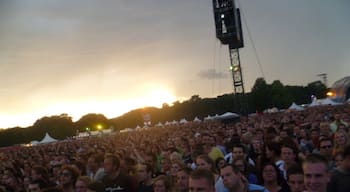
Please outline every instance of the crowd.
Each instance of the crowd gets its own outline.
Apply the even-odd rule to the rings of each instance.
[[[60,191],[69,192],[104,191],[108,192],[121,191],[159,192],[168,191],[215,191],[220,192],[233,191],[290,192],[313,191],[350,192],[350,149],[349,145],[350,105],[341,105],[339,106],[323,106],[308,108],[302,111],[288,111],[274,113],[258,114],[246,117],[241,117],[239,122],[232,123],[216,121],[206,121],[150,128],[143,130],[124,133],[115,133],[102,136],[81,138],[30,147],[23,147],[13,150],[0,153],[0,191],[18,192],[23,191],[33,192],[38,191]]]

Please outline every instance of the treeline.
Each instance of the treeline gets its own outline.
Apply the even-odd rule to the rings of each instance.
[[[134,128],[138,125],[142,127],[145,121],[150,121],[153,125],[159,122],[163,123],[167,121],[178,120],[184,118],[188,120],[192,120],[196,117],[202,119],[209,115],[221,114],[228,111],[239,113],[251,113],[269,108],[276,107],[280,109],[284,109],[290,106],[294,101],[298,104],[311,103],[311,94],[321,99],[326,96],[327,89],[325,85],[319,81],[313,82],[305,86],[284,86],[281,82],[277,80],[269,84],[262,78],[258,78],[255,83],[250,93],[243,95],[226,94],[213,98],[202,98],[198,95],[194,95],[188,100],[181,102],[177,101],[171,104],[163,104],[162,108],[157,108],[151,107],[133,110],[119,117],[111,119],[107,119],[103,114],[87,114],[77,121],[73,122],[71,117],[66,114],[40,118],[32,126],[23,128],[18,127],[0,130],[0,147],[9,146],[19,144],[28,143],[34,140],[41,141],[47,132],[56,139],[63,139],[74,136],[79,132],[88,130],[93,131],[98,130],[98,126],[105,128],[111,128],[117,131],[126,128]]]

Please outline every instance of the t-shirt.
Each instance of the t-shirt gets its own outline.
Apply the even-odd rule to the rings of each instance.
[[[105,192],[123,192],[121,191],[130,192],[136,192],[137,190],[137,183],[132,177],[121,174],[120,173],[118,177],[114,179],[110,179],[108,176],[104,176],[102,180],[103,185],[104,183]]]

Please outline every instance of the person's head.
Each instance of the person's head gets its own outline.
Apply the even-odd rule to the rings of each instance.
[[[34,166],[31,171],[31,179],[33,180],[37,180],[41,179],[43,180],[47,180],[48,176],[48,172],[46,168],[42,166],[36,165],[38,166]]]
[[[246,173],[247,166],[248,166],[246,162],[247,162],[245,159],[239,158],[237,160],[236,158],[233,162],[233,165],[237,167],[243,175],[244,174]]]
[[[216,159],[215,162],[215,166],[217,171],[219,171],[221,167],[223,167],[224,166],[226,162],[224,158],[220,157]]]
[[[332,155],[332,151],[333,147],[332,140],[331,138],[325,137],[326,138],[322,138],[319,142],[319,150],[321,155],[328,157]]]
[[[211,145],[211,135],[208,133],[202,133],[201,136],[201,143],[204,145]]]
[[[281,144],[278,142],[270,142],[266,144],[266,157],[271,160],[272,160],[277,157],[280,157],[281,155]]]
[[[192,169],[187,167],[184,167],[177,172],[176,177],[176,187],[177,191],[183,192],[187,192],[189,188],[189,177],[192,171]]]
[[[304,179],[303,171],[301,165],[297,164],[295,164],[291,166],[287,169],[287,176],[288,184],[290,188],[291,192],[301,192],[305,190]]]
[[[74,187],[75,184],[77,179],[79,176],[79,171],[74,167],[69,165],[65,165],[61,168],[59,180],[61,185],[64,186],[70,186]]]
[[[305,159],[302,164],[303,171],[304,175],[304,181],[306,190],[312,192],[325,192],[327,189],[327,185],[329,181],[328,162],[328,160],[323,156],[319,154],[309,154]]]
[[[101,167],[103,160],[103,156],[101,155],[97,155],[93,154],[89,156],[87,163],[87,168],[92,171],[97,171],[97,169]]]
[[[237,144],[233,146],[232,153],[234,159],[242,158],[245,159],[246,157],[246,153],[244,145],[240,144]]]
[[[185,165],[182,160],[173,160],[175,161],[171,161],[171,164],[170,173],[172,176],[176,176],[177,172],[184,167],[185,167]]]
[[[138,181],[142,182],[146,182],[146,181],[151,179],[152,177],[152,166],[146,163],[139,163],[138,165],[137,163],[136,169]]]
[[[107,175],[113,174],[113,173],[117,172],[120,166],[120,162],[119,158],[115,155],[111,154],[106,154],[104,158],[104,170]]]
[[[296,147],[291,144],[283,144],[281,148],[281,158],[287,165],[291,165],[291,164],[295,163],[295,161],[297,154],[296,155],[297,150]]]
[[[215,190],[215,180],[214,176],[212,172],[206,169],[196,169],[190,174],[189,183],[189,192],[214,192]]]
[[[157,161],[157,157],[154,153],[150,152],[146,153],[143,157],[143,158],[145,161],[147,163],[152,166],[153,166],[155,165]]]
[[[199,155],[196,159],[196,163],[198,167],[198,169],[206,169],[213,172],[215,171],[215,166],[213,160],[207,155]]]
[[[89,186],[92,182],[91,178],[87,176],[82,176],[78,177],[78,178],[75,184],[75,191],[78,192],[87,192],[88,188],[88,184]]]
[[[261,173],[262,175],[262,182],[265,183],[270,183],[277,182],[278,185],[281,185],[283,181],[283,176],[281,174],[280,169],[274,164],[276,163],[268,163],[264,165],[263,165]]]
[[[334,135],[334,145],[337,147],[343,146],[347,145],[348,141],[348,135],[343,131],[337,131]]]
[[[321,122],[320,125],[320,133],[323,135],[329,135],[329,134],[331,130],[330,131],[330,126],[328,122]]]
[[[262,151],[261,152],[263,145],[263,144],[262,140],[256,137],[252,140],[252,146],[255,153],[261,153]]]
[[[339,168],[341,166],[344,159],[343,152],[336,152],[334,156],[334,161],[337,168]]]
[[[46,182],[40,179],[36,180],[34,180],[29,183],[28,187],[28,191],[31,192],[39,192],[43,189],[47,187],[48,187]]]
[[[167,192],[171,190],[171,183],[168,177],[164,175],[161,175],[157,177],[154,180],[153,184],[153,188],[154,192]]]
[[[235,166],[231,164],[226,164],[225,166],[220,169],[220,175],[222,178],[224,186],[230,190],[232,190],[232,191],[240,189],[242,185],[242,175],[239,169]]]
[[[311,131],[310,136],[313,141],[318,140],[320,135],[320,130],[317,128],[312,128]]]

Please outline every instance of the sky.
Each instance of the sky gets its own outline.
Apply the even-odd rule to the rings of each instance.
[[[77,0],[0,0],[0,128],[8,128],[18,126],[30,126],[41,117],[67,113],[76,121],[84,115],[90,113],[102,113],[108,118],[116,117],[133,109],[148,106],[161,107],[163,103],[186,100],[195,95],[205,98],[212,97],[233,92],[232,78],[229,68],[228,46],[222,44],[216,39],[212,5],[211,0]],[[241,62],[245,89],[249,93],[257,78],[264,77],[268,83],[278,79],[285,85],[304,85],[322,79],[316,74],[327,73],[329,87],[336,81],[350,74],[350,26],[349,17],[350,0],[238,0],[236,5],[241,8],[245,46],[240,51]]]

